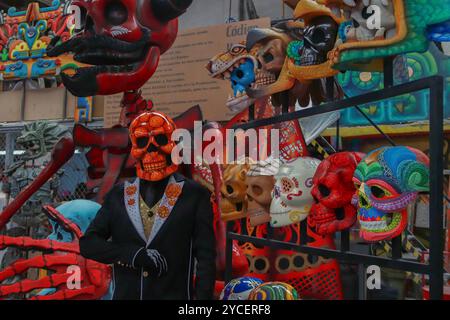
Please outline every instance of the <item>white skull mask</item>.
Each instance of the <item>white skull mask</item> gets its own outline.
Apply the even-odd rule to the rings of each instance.
[[[270,207],[271,221],[271,226],[276,227],[281,227],[297,223],[305,219],[309,213],[314,200],[311,194],[313,177],[320,163],[318,159],[307,157],[303,157],[282,165],[278,173],[275,177],[276,181],[273,193],[273,199]]]

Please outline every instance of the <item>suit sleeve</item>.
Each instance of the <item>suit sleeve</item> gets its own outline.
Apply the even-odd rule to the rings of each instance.
[[[88,259],[107,264],[114,264],[125,265],[131,267],[139,267],[134,265],[136,258],[140,252],[144,249],[136,245],[131,245],[117,244],[110,240],[111,234],[111,226],[114,214],[114,201],[118,201],[112,196],[114,189],[107,196],[103,205],[90,225],[84,235],[80,240],[80,251],[82,256]]]
[[[196,215],[195,227],[193,243],[194,254],[197,261],[196,282],[195,292],[197,300],[209,300],[213,298],[214,289],[215,285],[216,267],[215,259],[216,255],[215,237],[213,223],[213,212],[210,200],[209,192],[206,190],[202,190]]]

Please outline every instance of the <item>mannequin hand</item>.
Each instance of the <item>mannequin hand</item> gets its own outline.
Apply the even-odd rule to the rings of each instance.
[[[153,262],[155,270],[156,270],[156,274],[160,277],[164,274],[166,274],[168,270],[168,267],[167,262],[164,256],[163,256],[156,250],[150,249],[146,249],[147,254]]]
[[[165,257],[160,254],[157,250],[151,249],[144,249],[139,252],[136,258],[134,264],[135,267],[142,267],[150,269],[151,273],[159,277],[167,273],[168,269],[167,261],[166,261]]]

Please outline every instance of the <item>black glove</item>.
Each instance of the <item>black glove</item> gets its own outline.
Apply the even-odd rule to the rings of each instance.
[[[168,269],[167,261],[166,261],[165,257],[160,254],[157,250],[151,249],[142,248],[137,254],[133,262],[133,267],[138,268],[142,267],[148,269],[149,269],[150,273],[159,277],[167,273]]]

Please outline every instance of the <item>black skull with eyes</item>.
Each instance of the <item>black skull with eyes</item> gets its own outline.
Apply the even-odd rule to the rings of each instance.
[[[321,16],[312,20],[309,26],[304,30],[304,45],[300,50],[300,65],[305,66],[317,65],[324,63],[327,59],[327,55],[334,47],[337,38],[338,30],[338,25],[333,18],[326,16]]]

